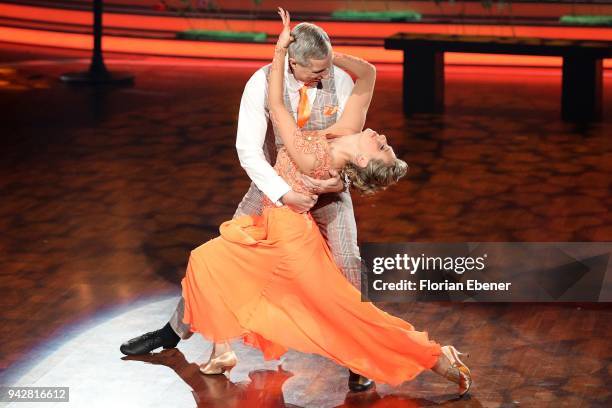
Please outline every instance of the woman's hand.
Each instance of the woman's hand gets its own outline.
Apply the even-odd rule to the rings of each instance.
[[[287,48],[294,39],[291,35],[290,22],[290,16],[289,12],[278,6],[278,13],[282,20],[283,25],[283,29],[280,34],[277,43],[277,47]]]

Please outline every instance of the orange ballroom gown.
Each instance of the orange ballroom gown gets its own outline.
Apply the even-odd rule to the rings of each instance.
[[[264,209],[261,215],[241,216],[220,225],[220,235],[191,251],[185,277],[182,281],[182,292],[185,302],[184,321],[210,341],[219,342],[242,338],[245,343],[261,350],[265,359],[277,359],[289,349],[324,356],[355,372],[379,382],[397,385],[434,366],[440,354],[440,345],[429,339],[427,333],[416,331],[412,325],[379,309],[370,302],[362,302],[360,293],[341,273],[311,213],[298,214],[287,207],[277,207],[264,197]],[[310,131],[307,146],[317,159],[315,168],[310,175],[319,178],[327,177],[330,167],[329,147],[325,135]],[[278,153],[275,169],[295,191],[306,193],[299,171],[285,149],[281,148]]]

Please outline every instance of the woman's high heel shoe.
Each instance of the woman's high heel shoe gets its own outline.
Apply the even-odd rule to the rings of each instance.
[[[453,382],[457,383],[459,386],[459,395],[462,397],[467,394],[472,384],[472,380],[471,373],[468,367],[461,361],[460,356],[464,356],[468,357],[470,356],[459,352],[454,346],[445,346],[441,348],[441,352],[447,357],[450,362],[450,365],[447,369],[444,377]]]
[[[233,351],[227,351],[215,357],[211,357],[208,362],[200,366],[200,373],[207,375],[213,375],[222,374],[226,372],[230,373],[231,369],[235,367],[237,363],[237,357]]]

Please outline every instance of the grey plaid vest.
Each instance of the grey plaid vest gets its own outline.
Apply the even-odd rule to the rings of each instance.
[[[321,197],[311,212],[322,234],[326,240],[336,262],[349,282],[359,289],[361,278],[361,262],[357,240],[357,233],[351,197],[348,190],[337,194],[326,194]],[[328,128],[337,121],[337,114],[338,100],[335,86],[334,69],[330,69],[330,76],[320,82],[312,107],[309,119],[303,129],[308,130],[322,130]],[[263,205],[263,194],[252,182],[250,187],[237,209],[234,216],[261,214]],[[274,133],[273,126],[269,123],[263,148],[266,159],[274,166],[277,152],[283,141]],[[296,117],[296,112],[292,109],[287,90],[285,86],[284,98],[286,109]],[[269,65],[263,68],[267,79],[270,68]],[[267,99],[267,87],[266,85],[265,105],[266,113],[268,112]]]
[[[328,78],[321,80],[318,87],[315,99],[313,102],[310,116],[308,121],[303,128],[305,130],[320,130],[325,129],[333,125],[337,120],[337,109],[330,109],[338,106],[338,101],[335,84],[334,75],[334,69],[330,69],[330,73]],[[273,126],[269,124],[264,144],[264,152],[267,160],[274,165],[278,148],[283,144],[279,136],[274,134]],[[297,119],[297,113],[291,106],[291,105],[286,85],[284,88],[284,100],[287,110]],[[271,63],[263,68],[266,78],[266,88],[265,105],[266,115],[269,111],[268,107],[267,80],[271,65]]]

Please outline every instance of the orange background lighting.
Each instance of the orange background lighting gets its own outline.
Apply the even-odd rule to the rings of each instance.
[[[133,35],[104,35],[103,46],[105,51],[131,54],[224,59],[269,60],[272,46],[268,44],[178,40],[173,38],[174,33],[191,28],[265,32],[274,38],[278,31],[278,22],[266,20],[198,19],[180,17],[109,13],[104,14],[104,28],[134,30]],[[332,38],[338,38],[334,49],[340,52],[357,55],[375,63],[401,63],[403,58],[402,51],[383,49],[382,39],[398,32],[459,34],[555,38],[612,40],[612,29],[606,28],[516,26],[482,25],[326,22],[317,23],[327,31]],[[89,31],[93,14],[89,11],[70,10],[8,4],[0,4],[0,16],[32,22],[37,28],[0,25],[0,41],[49,47],[89,50],[93,47],[91,34],[73,31]],[[560,67],[562,62],[560,57],[525,56],[463,53],[445,53],[445,63],[453,65],[483,65]],[[364,37],[381,42],[379,46],[353,45],[339,38]],[[152,30],[165,33],[167,38],[148,38],[143,30]],[[604,68],[612,68],[612,59],[605,59]],[[44,23],[56,25],[53,29],[44,28]],[[59,31],[57,24],[65,26],[65,31]]]

